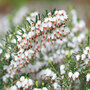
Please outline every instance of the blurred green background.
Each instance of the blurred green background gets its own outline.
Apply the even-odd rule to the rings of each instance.
[[[45,9],[51,9],[55,8],[59,9],[63,9],[67,10],[67,9],[70,5],[74,6],[77,11],[78,17],[79,15],[80,19],[84,19],[86,22],[87,23],[87,27],[90,27],[90,0],[0,0],[0,16],[4,15],[9,14],[13,11],[17,11],[20,7],[24,6],[24,5],[29,7],[30,10],[38,10],[38,11],[43,13]]]

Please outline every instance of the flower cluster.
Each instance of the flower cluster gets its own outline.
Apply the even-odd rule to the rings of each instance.
[[[85,49],[83,50],[83,54],[80,55],[80,54],[76,55],[76,61],[80,63],[78,65],[80,65],[82,67],[78,68],[78,71],[74,72],[74,74],[71,72],[68,73],[68,77],[70,79],[72,77],[74,81],[76,77],[78,79],[80,74],[81,74],[79,73],[80,71],[82,71],[82,69],[85,69],[86,68],[86,66],[88,66],[90,62],[90,47],[85,47]],[[90,80],[90,74],[89,73],[86,75],[86,81],[88,83],[88,81]],[[87,65],[85,66],[85,65]],[[78,71],[79,71],[79,72]]]
[[[65,11],[61,10],[58,11],[55,11],[54,16],[51,15],[49,11],[48,16],[49,17],[44,18],[44,20],[43,21],[39,20],[38,20],[35,25],[35,19],[34,21],[35,17],[39,14],[36,12],[32,13],[31,15],[32,19],[28,18],[31,20],[29,21],[31,25],[29,28],[31,30],[27,33],[24,28],[21,30],[25,33],[23,34],[19,31],[16,33],[19,35],[16,35],[17,39],[17,40],[16,44],[17,42],[18,52],[16,53],[12,53],[11,56],[13,57],[13,59],[8,67],[7,69],[6,67],[7,72],[8,72],[4,77],[4,81],[8,81],[5,78],[8,74],[8,78],[9,77],[13,78],[15,75],[15,74],[19,74],[19,71],[20,73],[25,65],[26,67],[27,62],[29,64],[31,59],[35,56],[37,52],[41,51],[42,52],[43,47],[46,47],[47,46],[46,43],[47,42],[51,44],[55,44],[53,43],[57,40],[55,39],[60,39],[61,37],[65,37],[69,34],[69,30],[67,29],[65,29],[65,22],[68,18]],[[10,58],[10,55],[7,54],[6,55],[6,60]]]
[[[16,90],[21,89],[26,90],[30,89],[31,90],[52,90],[52,89],[57,90],[61,90],[68,89],[66,90],[74,89],[70,86],[76,87],[77,82],[80,86],[81,82],[81,76],[86,77],[87,86],[90,79],[90,74],[88,69],[90,61],[90,49],[89,45],[85,46],[83,45],[87,40],[86,36],[88,32],[84,21],[83,20],[77,21],[77,16],[75,10],[71,10],[72,17],[72,21],[69,22],[71,22],[70,27],[67,25],[66,21],[69,20],[68,16],[64,10],[57,10],[53,9],[55,10],[48,12],[46,9],[46,14],[44,14],[42,19],[40,15],[38,12],[34,12],[27,16],[26,17],[26,23],[25,27],[21,27],[17,25],[15,32],[9,34],[6,41],[7,41],[4,47],[1,43],[0,48],[0,58],[5,61],[5,65],[3,66],[3,70],[4,74],[2,75],[2,79],[4,83],[7,90]],[[9,81],[14,84],[7,85]],[[80,48],[83,46],[85,48]],[[45,82],[42,84],[43,80]]]
[[[84,51],[83,49],[83,54],[79,55],[80,54],[76,55],[76,61],[79,62],[84,62],[80,65],[82,66],[79,70],[80,72],[83,68],[84,69],[89,66],[90,62],[90,47],[85,47]],[[86,78],[86,79],[87,84],[90,79],[90,73],[87,73]],[[85,65],[85,66],[84,67],[84,65]]]
[[[79,72],[75,72],[74,74],[71,72],[68,73],[68,76],[69,80],[72,76],[73,80],[80,78],[79,77]]]
[[[49,90],[45,87],[41,88],[35,88],[32,90]]]
[[[49,69],[45,69],[47,70],[43,70],[38,73],[36,77],[38,78],[36,79],[47,80],[51,79],[51,81],[54,81],[57,77],[55,73]]]
[[[86,47],[83,51],[83,53],[80,57],[80,55],[76,55],[76,59],[79,63],[80,60],[85,62],[84,63],[85,65],[86,63],[87,67],[90,62],[90,47]]]
[[[25,79],[25,77],[23,76],[21,76],[20,81],[17,81],[16,85],[18,88],[22,88],[20,87],[27,89],[28,89],[28,87],[32,88],[34,84],[32,80],[30,79]]]
[[[17,89],[16,85],[12,86],[11,87],[6,89],[7,90],[17,90],[18,88]]]
[[[23,76],[21,76],[20,80],[15,83],[17,84],[9,88],[6,89],[9,90],[16,90],[21,88],[21,87],[25,90],[25,89],[32,88],[34,84],[32,80],[30,79],[28,79]]]

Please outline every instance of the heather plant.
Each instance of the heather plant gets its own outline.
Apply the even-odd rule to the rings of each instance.
[[[90,64],[89,66],[90,60],[90,44],[89,40],[88,29],[87,29],[84,21],[82,20],[78,20],[77,15],[75,10],[72,10],[68,16],[64,10],[57,10],[55,9],[48,12],[47,9],[45,13],[46,14],[41,15],[37,12],[36,11],[29,14],[24,18],[24,22],[21,26],[17,25],[17,28],[13,31],[9,31],[6,36],[5,39],[5,45],[0,44],[0,89],[3,90],[81,90],[79,89],[84,90],[89,89],[90,83],[89,85],[90,75],[90,69],[89,71]]]

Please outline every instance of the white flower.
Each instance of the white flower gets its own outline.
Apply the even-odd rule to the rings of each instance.
[[[16,43],[16,39],[12,39],[11,41],[12,43]]]
[[[46,72],[46,77],[49,77],[51,73],[51,70],[47,69]]]
[[[61,75],[65,73],[65,70],[61,70]]]
[[[58,13],[57,9],[55,12],[55,15],[59,14]]]
[[[80,55],[76,55],[76,60],[79,61],[80,59]]]
[[[28,52],[31,54],[35,53],[34,52],[34,51],[30,49]]]
[[[25,56],[28,57],[29,53],[28,51],[25,51]]]
[[[28,84],[25,84],[27,85],[23,88],[28,89]]]
[[[86,55],[84,54],[81,55],[81,60],[84,60],[86,57]]]
[[[45,87],[43,87],[42,90],[49,90]]]
[[[17,88],[14,84],[14,86],[12,86],[11,85],[10,90],[17,90]]]
[[[25,56],[23,53],[21,56],[22,60],[24,60]]]
[[[90,75],[89,72],[86,76],[86,82],[88,83],[90,79]]]
[[[56,89],[59,88],[58,82],[57,84],[56,82],[53,84],[54,90],[58,90]]]
[[[18,61],[19,58],[16,56],[14,56],[15,60],[15,62]]]
[[[35,88],[32,90],[42,90],[39,88]]]
[[[18,33],[21,37],[22,33],[19,31],[17,31],[17,35]]]
[[[18,88],[21,88],[22,83],[21,85],[20,80],[19,82],[18,80],[16,84]]]
[[[31,88],[33,86],[33,82],[30,78],[28,81],[28,84]]]
[[[68,74],[68,79],[70,79],[73,75],[72,71],[71,73],[70,71]]]
[[[87,58],[85,61],[86,66],[88,66],[88,62],[89,63]]]
[[[16,77],[15,76],[15,72],[12,72],[10,76],[12,78]]]
[[[32,29],[30,30],[35,31],[35,27],[34,26],[30,28]]]
[[[28,83],[28,79],[24,79],[24,82],[23,80],[22,84],[23,89]]]
[[[21,36],[18,36],[17,34],[17,41],[19,45],[22,40]]]
[[[65,66],[66,65],[61,65],[60,68],[60,70],[64,70]]]
[[[5,76],[3,76],[2,79],[4,82],[7,82],[7,77]]]
[[[32,13],[31,12],[31,17],[34,17],[38,15],[38,12],[36,11]]]
[[[0,49],[0,55],[2,53],[2,49]]]
[[[22,39],[26,39],[27,35],[25,32],[22,37],[24,38]]]
[[[10,54],[8,53],[5,54],[6,59],[7,61],[10,57]]]
[[[51,81],[55,80],[57,76],[55,75],[57,74],[53,74]]]
[[[40,19],[39,21],[37,21],[36,27],[40,27],[41,23]]]
[[[26,79],[24,78],[26,77],[22,76],[21,75],[20,82],[22,82]]]
[[[87,51],[90,50],[90,48],[88,47],[85,48]]]
[[[75,72],[74,74],[77,79],[79,78],[79,72]]]
[[[88,55],[86,54],[88,54],[87,50],[84,50],[84,54]]]

